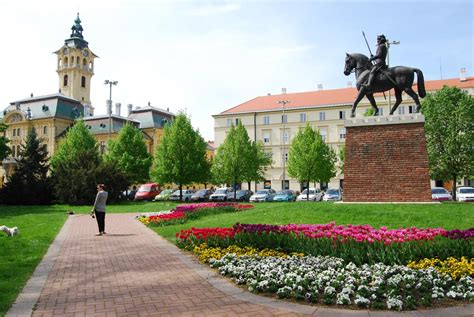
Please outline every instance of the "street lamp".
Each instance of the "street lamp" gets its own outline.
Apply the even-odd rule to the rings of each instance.
[[[400,41],[393,41],[391,42],[387,40],[386,44],[387,48],[387,67],[388,69],[390,64],[389,57],[389,50],[391,45],[399,45],[400,43]],[[389,113],[391,112],[391,88],[388,92]]]
[[[282,186],[282,190],[286,189],[285,179],[285,166],[286,162],[285,143],[286,122],[285,111],[286,104],[290,103],[290,101],[282,100],[283,101],[278,101],[278,103],[283,105],[283,113],[282,117],[283,129],[283,135],[282,139],[283,147],[283,157],[282,155],[283,161],[283,169]]]
[[[112,107],[112,86],[118,84],[118,81],[106,80],[104,81],[104,85],[109,85],[109,97],[108,104],[109,122],[109,133],[108,137],[110,140],[111,136],[111,125],[112,119],[111,121]]]

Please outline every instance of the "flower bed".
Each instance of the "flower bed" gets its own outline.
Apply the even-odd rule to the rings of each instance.
[[[159,226],[164,226],[184,223],[189,219],[196,219],[206,215],[219,213],[232,212],[253,208],[253,205],[248,205],[226,202],[221,203],[207,203],[185,204],[176,206],[173,210],[160,212],[156,213],[146,214],[138,217],[138,220],[148,225]]]
[[[301,252],[308,255],[319,255],[336,256],[359,265],[368,263],[403,264],[425,258],[434,258],[445,259],[449,257],[461,258],[463,255],[469,258],[474,257],[473,239],[458,235],[449,235],[449,232],[441,228],[429,228],[425,229],[413,228],[389,230],[385,227],[375,229],[367,225],[357,226],[337,226],[333,223],[319,225],[286,225],[282,226],[270,225],[253,225],[237,224],[232,228],[215,228],[191,229],[177,233],[178,243],[181,247],[189,249],[204,242],[213,247],[226,247],[230,245],[247,246],[253,247],[258,249],[271,248],[289,252]]]
[[[222,274],[231,278],[238,284],[246,285],[250,291],[272,293],[281,298],[289,298],[316,303],[343,305],[356,305],[361,307],[403,310],[431,306],[433,300],[450,299],[470,301],[474,300],[473,267],[473,248],[472,229],[447,231],[441,228],[413,228],[389,230],[384,227],[376,229],[366,225],[358,226],[338,226],[334,223],[317,225],[253,225],[237,224],[230,228],[193,228],[176,233],[178,246],[194,252],[202,262],[208,262]],[[432,259],[426,259],[426,254],[438,254]],[[460,254],[460,260],[451,257]],[[447,260],[443,261],[441,256],[446,256]],[[300,253],[293,256],[291,252]]]
[[[356,305],[361,307],[384,308],[395,310],[414,309],[419,306],[431,306],[434,299],[448,298],[462,300],[472,300],[474,296],[473,281],[471,277],[462,277],[457,283],[448,275],[443,275],[432,268],[425,270],[417,270],[398,265],[389,266],[382,264],[356,266],[354,263],[347,263],[342,259],[336,257],[320,256],[291,257],[287,258],[277,257],[244,256],[238,257],[230,252],[219,260],[210,260],[211,267],[217,268],[221,274],[230,277],[238,284],[246,285],[251,292],[275,293],[279,298],[291,298],[316,303],[343,305]]]

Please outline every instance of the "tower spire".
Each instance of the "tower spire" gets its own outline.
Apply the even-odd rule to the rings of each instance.
[[[74,24],[71,28],[71,33],[70,38],[65,40],[65,44],[70,47],[76,47],[80,49],[89,47],[88,46],[88,42],[84,40],[83,33],[82,35],[83,29],[79,15],[78,11],[76,19],[74,20]]]

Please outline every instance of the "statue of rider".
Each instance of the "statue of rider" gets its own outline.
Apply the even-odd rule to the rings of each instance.
[[[377,36],[377,47],[376,54],[370,56],[369,62],[375,62],[371,70],[367,83],[363,85],[366,88],[370,89],[374,81],[379,70],[387,68],[386,61],[387,52],[388,50],[386,44],[387,40],[384,34]]]

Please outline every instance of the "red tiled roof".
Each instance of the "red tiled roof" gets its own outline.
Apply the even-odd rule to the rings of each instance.
[[[336,105],[340,104],[344,105],[351,104],[355,98],[357,93],[357,88],[343,88],[341,89],[325,90],[305,92],[263,96],[257,97],[220,113],[220,115],[239,113],[258,112],[277,110],[281,109],[282,105],[277,101],[285,100],[290,102],[284,108],[289,109],[330,105]],[[474,77],[468,77],[465,81],[461,81],[457,78],[442,80],[437,80],[425,81],[425,85],[426,91],[433,91],[441,89],[444,85],[451,86],[455,86],[461,88],[474,88]],[[417,86],[413,89],[417,92]]]

